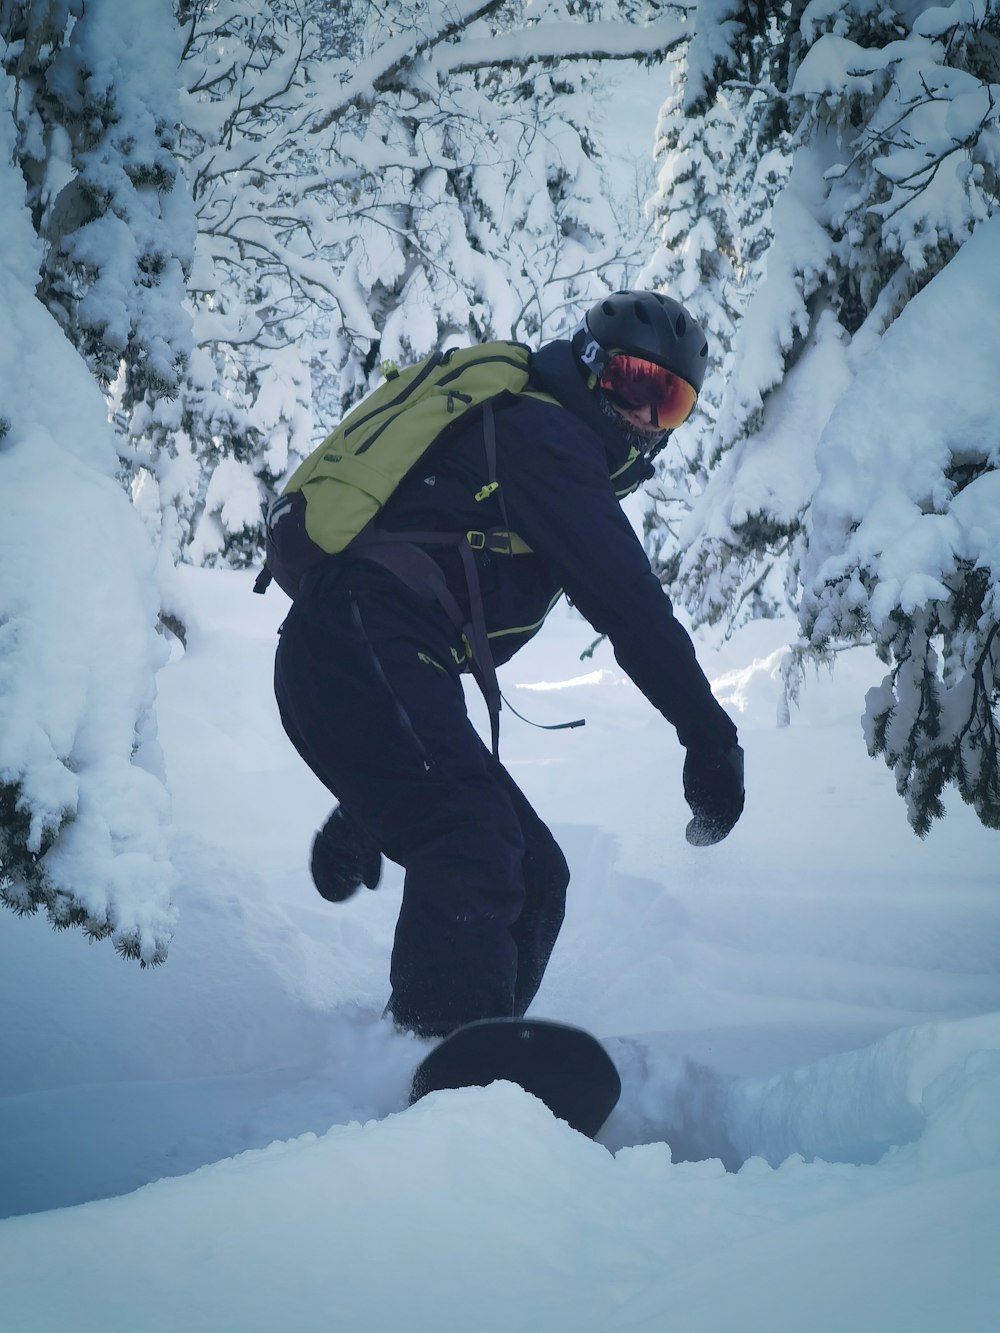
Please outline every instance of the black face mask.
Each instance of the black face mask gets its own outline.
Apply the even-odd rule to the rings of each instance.
[[[598,389],[596,393],[597,400],[604,415],[612,421],[617,431],[628,446],[651,458],[657,456],[669,433],[666,429],[654,432],[642,430],[632,424],[616,410],[609,396],[604,392]]]

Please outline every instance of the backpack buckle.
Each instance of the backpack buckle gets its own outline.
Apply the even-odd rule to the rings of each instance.
[[[485,549],[486,545],[486,533],[481,531],[468,531],[465,535],[471,549],[475,551]]]

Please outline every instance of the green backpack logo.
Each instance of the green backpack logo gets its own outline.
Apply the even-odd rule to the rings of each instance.
[[[301,578],[327,556],[344,552],[361,533],[370,531],[379,513],[401,482],[434,444],[468,415],[507,395],[527,395],[546,402],[556,402],[551,396],[529,388],[530,349],[520,343],[499,341],[434,353],[403,371],[387,363],[385,382],[355,407],[296,471],[270,509],[267,524],[267,570],[287,593],[294,598]],[[489,475],[479,497],[483,498],[496,488],[495,476]]]

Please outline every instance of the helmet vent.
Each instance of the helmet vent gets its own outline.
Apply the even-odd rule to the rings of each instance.
[[[634,311],[637,319],[642,323],[648,326],[651,322],[648,314],[643,303],[638,301],[634,303]]]
[[[678,314],[675,326],[677,335],[679,338],[683,338],[686,332],[686,328],[687,322],[683,314]]]
[[[601,308],[604,314],[609,317],[613,317],[615,313],[615,306],[609,301],[603,301]]]

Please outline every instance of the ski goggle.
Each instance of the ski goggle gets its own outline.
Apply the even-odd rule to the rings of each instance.
[[[693,409],[697,398],[697,391],[681,377],[651,361],[619,353],[611,356],[599,377],[598,386],[606,392],[615,405],[626,410],[652,409],[652,425],[662,430],[674,429],[685,421]]]

